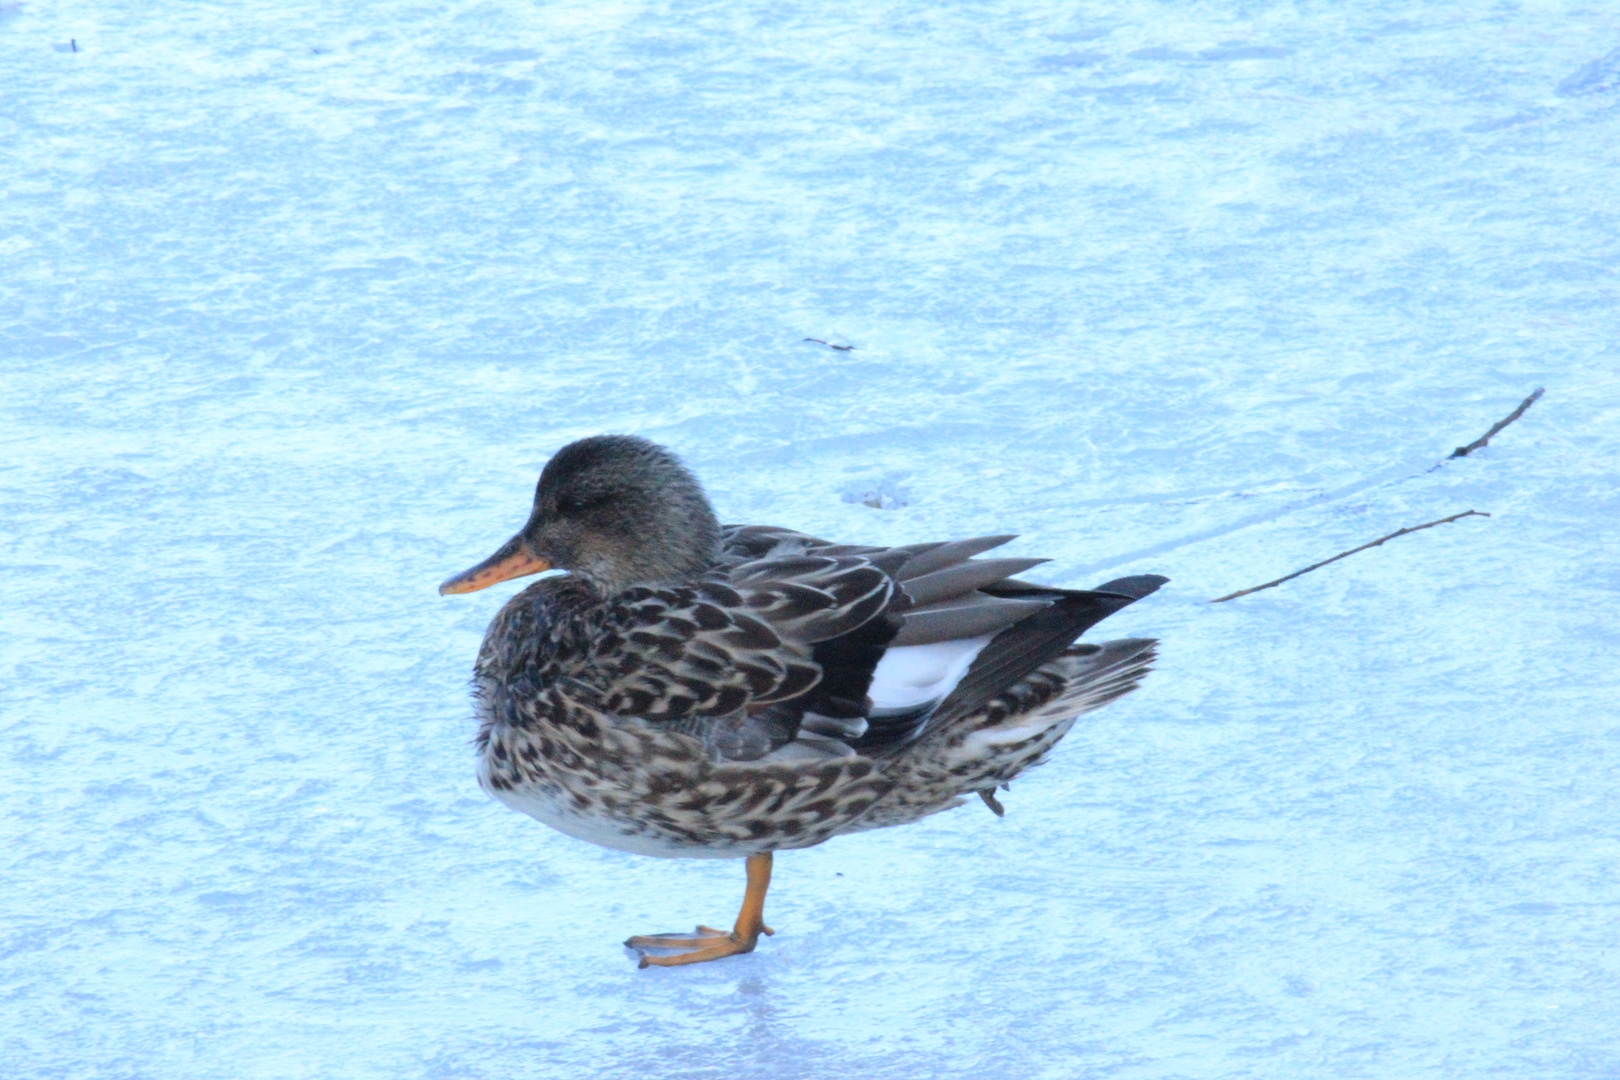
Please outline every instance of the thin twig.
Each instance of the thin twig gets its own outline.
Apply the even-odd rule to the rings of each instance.
[[[1506,417],[1491,427],[1484,436],[1467,445],[1456,448],[1447,460],[1468,456],[1472,452],[1486,446],[1492,438],[1507,426],[1522,416],[1529,406],[1543,395],[1545,389],[1539,386],[1527,397]]]
[[[822,339],[818,339],[807,337],[802,340],[809,342],[813,342],[822,344],[837,351],[853,351],[856,347],[852,345],[841,345],[833,344]]]
[[[1489,513],[1472,510],[1414,527],[1404,528],[1377,540],[1339,554],[1278,579],[1251,588],[1238,591],[1211,601],[1215,603],[1226,601],[1276,586],[1351,555],[1380,545],[1395,538],[1441,524],[1452,522],[1468,516],[1480,516],[1491,517]]]

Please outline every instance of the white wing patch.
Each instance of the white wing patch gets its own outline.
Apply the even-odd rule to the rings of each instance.
[[[979,653],[991,640],[994,634],[923,645],[891,647],[876,666],[868,693],[876,710],[906,709],[941,700],[955,688]]]

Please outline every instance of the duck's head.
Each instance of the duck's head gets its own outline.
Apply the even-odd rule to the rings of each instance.
[[[471,592],[508,579],[553,569],[570,570],[606,597],[634,585],[669,581],[699,575],[714,565],[719,549],[720,527],[707,498],[694,476],[668,449],[635,436],[607,435],[586,438],[565,446],[546,464],[537,486],[532,513],[522,530],[485,561],[445,581],[438,590],[443,594]]]

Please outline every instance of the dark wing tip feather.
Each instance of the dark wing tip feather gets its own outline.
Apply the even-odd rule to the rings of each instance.
[[[997,635],[976,658],[960,682],[939,708],[938,715],[943,721],[962,716],[982,706],[996,694],[1069,649],[1081,634],[1103,619],[1133,602],[1136,598],[1124,593],[1076,591],[1054,592],[1050,605]],[[1128,647],[1139,645],[1150,652],[1155,643],[1150,639],[1120,639]],[[1120,643],[1110,642],[1103,645],[1104,651],[1118,648]],[[1157,580],[1147,592],[1159,586]]]
[[[1153,593],[1170,580],[1162,575],[1145,574],[1125,577],[1113,580],[1096,587],[1094,591],[1114,593],[1130,597],[1133,600],[1141,599]]]

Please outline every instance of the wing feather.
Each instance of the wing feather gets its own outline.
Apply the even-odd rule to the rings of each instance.
[[[721,559],[712,573],[690,584],[636,587],[606,602],[579,606],[584,625],[554,655],[548,680],[594,690],[600,710],[668,726],[700,738],[718,760],[747,761],[884,753],[983,710],[996,696],[1058,656],[1091,624],[1157,587],[1162,580],[1150,575],[1119,579],[1094,592],[1059,590],[1019,581],[1013,577],[1045,560],[973,557],[1014,538],[998,536],[888,548],[833,544],[789,529],[734,525],[723,530]],[[875,713],[869,694],[873,672],[891,647],[947,642],[992,635],[943,700]]]

